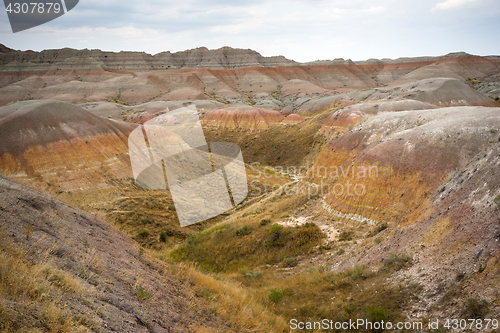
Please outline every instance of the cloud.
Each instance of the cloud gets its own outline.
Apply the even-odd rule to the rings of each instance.
[[[446,1],[436,4],[432,9],[432,11],[441,10],[446,10],[459,8],[471,3],[479,2],[481,0],[446,0]]]
[[[387,0],[257,0],[185,0],[181,2],[170,0],[150,0],[143,2],[128,0],[85,0],[69,13],[42,26],[12,35],[6,12],[0,12],[0,31],[1,43],[11,48],[40,50],[68,47],[79,49],[90,49],[143,51],[152,54],[164,51],[179,51],[204,46],[214,49],[224,46],[253,49],[266,56],[281,55],[299,61],[340,58],[358,60],[377,58],[444,54],[454,51],[465,51],[476,54],[500,54],[499,43],[493,43],[500,28],[500,11],[495,4],[500,0],[409,0],[405,1]],[[459,6],[475,7],[469,10],[445,11]],[[433,8],[443,15],[429,15],[429,8]]]

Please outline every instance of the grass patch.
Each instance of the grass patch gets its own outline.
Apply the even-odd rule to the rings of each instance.
[[[284,227],[278,224],[269,225],[255,228],[250,224],[235,228],[227,224],[223,224],[195,234],[186,239],[180,246],[170,252],[170,257],[175,260],[181,260],[195,262],[203,269],[216,272],[235,272],[245,270],[250,270],[259,265],[266,264],[276,264],[281,262],[285,259],[310,252],[325,236],[317,226],[313,226],[306,228],[298,228]],[[234,237],[235,233],[239,237]]]
[[[388,224],[387,223],[383,223],[379,225],[370,233],[369,237],[374,236],[386,229],[388,228]]]
[[[262,219],[260,222],[260,226],[264,226],[270,223],[272,221],[269,219]]]
[[[32,257],[27,253],[0,238],[0,332],[28,332],[27,328],[30,328],[29,332],[58,332],[62,333],[89,332],[93,324],[93,320],[86,320],[83,326],[79,318],[80,314],[74,314],[68,311],[63,298],[69,297],[80,298],[87,293],[78,280],[68,273],[58,269],[46,262],[37,263],[30,259],[25,259]]]
[[[269,300],[274,303],[277,303],[283,299],[283,292],[280,292],[282,291],[275,289],[271,289],[273,290],[270,290],[268,297]]]
[[[390,252],[389,254],[389,258],[384,259],[383,262],[383,269],[392,269],[395,271],[397,271],[401,269],[410,263],[412,259],[411,255],[405,252],[398,253]]]
[[[137,292],[137,296],[140,301],[145,300],[150,298],[153,296],[152,292],[149,291],[145,289],[141,286],[140,286],[136,288]]]
[[[235,234],[237,237],[249,235],[252,231],[252,228],[245,224],[242,227],[235,230]]]
[[[293,267],[297,265],[298,263],[296,259],[292,257],[293,258],[285,258],[282,262],[282,266],[285,267]]]

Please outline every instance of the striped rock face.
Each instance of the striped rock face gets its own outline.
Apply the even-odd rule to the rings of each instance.
[[[497,142],[500,125],[500,109],[481,107],[452,107],[448,108],[381,113],[368,118],[347,130],[343,135],[335,137],[324,147],[314,165],[309,169],[307,181],[323,186],[323,203],[339,214],[354,214],[378,222],[389,222],[409,218],[421,205],[428,204],[431,196],[454,172],[461,172],[482,153],[488,154],[488,147]]]
[[[68,191],[92,188],[97,189],[107,187],[105,174],[116,178],[131,177],[130,161],[128,157],[127,136],[137,125],[119,122],[98,117],[81,108],[68,103],[55,101],[24,101],[0,108],[0,172],[20,182],[34,186],[53,186],[61,191]]]

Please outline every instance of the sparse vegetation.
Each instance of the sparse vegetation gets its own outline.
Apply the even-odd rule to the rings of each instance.
[[[259,278],[263,276],[263,272],[259,271],[249,271],[244,274],[244,277],[251,278]]]
[[[500,205],[500,194],[496,196],[494,200],[494,202],[498,205]]]
[[[342,231],[339,236],[339,241],[347,241],[352,240],[353,232],[351,231]]]
[[[267,225],[260,227],[254,227],[248,222],[248,228],[239,227],[237,237],[235,229],[226,224],[214,227],[189,237],[182,245],[170,252],[170,256],[175,260],[189,260],[197,262],[202,268],[211,271],[237,271],[243,269],[250,269],[260,264],[276,264],[281,262],[286,258],[294,257],[312,250],[324,236],[317,226],[296,228],[284,227],[278,224]],[[212,253],[219,253],[216,259]],[[260,224],[257,219],[254,224]]]
[[[387,229],[388,228],[388,224],[387,223],[384,223],[380,224],[374,228],[373,232],[371,232],[369,236],[374,236],[383,231]]]
[[[297,265],[297,260],[294,258],[285,258],[282,263],[284,267],[293,267]]]
[[[237,237],[249,235],[252,231],[251,227],[250,227],[246,224],[241,227],[242,228],[238,228],[235,230],[235,234]]]
[[[466,318],[477,319],[483,319],[488,312],[489,303],[486,300],[482,299],[480,300],[476,298],[468,298],[465,303],[464,317]]]
[[[26,241],[27,239],[28,241],[31,239],[33,232],[33,227],[31,223],[28,223],[28,224],[25,228]]]
[[[389,258],[387,258],[383,260],[383,264],[384,268],[391,268],[397,271],[403,268],[403,267],[411,262],[412,256],[409,254],[405,252],[398,253],[390,252],[389,254]]]
[[[367,316],[369,321],[372,322],[378,322],[387,321],[388,315],[387,311],[382,307],[368,306],[367,306],[363,308],[363,310]]]
[[[283,296],[283,292],[280,292],[282,291],[275,289],[271,289],[273,290],[270,290],[268,297],[271,302],[277,303],[282,300]]]
[[[264,226],[270,223],[272,221],[269,219],[263,219],[260,221],[260,225],[263,226]]]
[[[141,286],[138,286],[136,290],[137,290],[137,296],[140,301],[145,300],[150,298],[154,295],[152,293]]]
[[[284,244],[285,233],[283,231],[283,226],[278,224],[273,224],[270,229],[270,230],[268,234],[269,238],[264,241],[264,246],[283,246]]]
[[[139,235],[140,236],[144,238],[148,237],[149,235],[149,231],[145,229],[141,229],[143,230],[140,230]]]
[[[45,262],[37,263],[27,260],[28,254],[0,238],[0,297],[0,332],[19,332],[31,328],[31,332],[58,332],[62,333],[87,332],[93,327],[93,322],[87,318],[82,324],[80,315],[70,313],[61,300],[65,295],[84,295],[86,291],[82,287],[79,281],[66,272],[57,269]],[[26,317],[26,313],[31,314]]]

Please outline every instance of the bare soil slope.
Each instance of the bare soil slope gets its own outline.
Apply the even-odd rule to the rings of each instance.
[[[30,330],[40,332],[50,331],[67,332],[83,331],[102,332],[227,332],[232,331],[207,310],[201,298],[197,297],[191,286],[182,281],[180,276],[172,274],[172,268],[152,257],[130,238],[96,217],[1,177],[0,182],[0,213],[1,246],[4,251],[9,251],[18,261],[3,261],[0,265],[0,329],[9,331]],[[15,290],[7,290],[14,287],[4,284],[12,279],[20,281]],[[34,288],[47,288],[38,292]],[[22,271],[15,268],[24,267]]]

